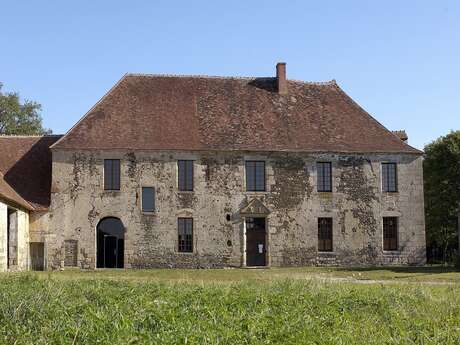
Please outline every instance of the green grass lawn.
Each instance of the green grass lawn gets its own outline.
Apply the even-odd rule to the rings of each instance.
[[[301,268],[252,270],[244,269],[218,270],[120,270],[44,272],[36,273],[0,273],[0,344],[460,344],[460,272],[439,268],[347,269]]]

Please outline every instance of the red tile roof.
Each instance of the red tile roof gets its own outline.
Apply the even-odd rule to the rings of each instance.
[[[33,206],[31,205],[18,194],[4,179],[4,175],[0,172],[0,201],[6,201],[7,203],[11,203],[15,205],[19,206],[28,210],[32,210]]]
[[[422,153],[403,142],[374,119],[357,104],[334,82],[312,83],[288,80],[288,95],[277,94],[275,78],[249,78],[143,75],[127,74],[52,148],[69,149],[98,149],[211,150],[296,151],[310,152],[403,153]]]
[[[51,170],[52,164],[50,146],[58,140],[61,136],[0,136],[0,170],[2,178],[0,181],[0,197],[14,202],[19,205],[28,209],[39,210],[44,210],[48,208],[50,201],[51,177]]]

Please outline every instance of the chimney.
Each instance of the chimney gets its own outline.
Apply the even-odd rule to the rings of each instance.
[[[276,66],[276,73],[277,89],[279,94],[282,95],[286,95],[288,92],[288,88],[286,76],[286,63],[282,62],[278,62]]]
[[[402,139],[402,141],[407,143],[408,139],[408,137],[405,131],[406,130],[399,130],[395,131],[392,131],[392,133],[396,135],[401,141]]]

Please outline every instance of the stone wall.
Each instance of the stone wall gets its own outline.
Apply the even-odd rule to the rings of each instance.
[[[46,243],[48,268],[58,268],[64,265],[64,240],[78,240],[78,263],[80,267],[95,268],[96,249],[96,226],[101,219],[111,216],[120,218],[125,227],[125,267],[209,267],[240,266],[244,264],[244,225],[239,210],[256,196],[271,211],[267,218],[268,230],[268,262],[270,266],[324,265],[360,265],[423,264],[425,260],[425,244],[423,196],[422,157],[415,155],[364,155],[218,152],[179,152],[83,151],[79,152],[53,150],[53,165],[52,202],[49,217],[49,235]],[[267,192],[246,192],[244,159],[261,159],[266,161]],[[177,253],[177,217],[194,217],[194,253]],[[399,216],[399,251],[388,253],[382,250],[382,216]],[[103,191],[103,159],[121,159],[121,191]],[[317,253],[317,217],[333,217],[333,253]],[[177,159],[195,159],[194,192],[178,192],[177,187]],[[333,162],[333,193],[320,193],[316,192],[316,163],[320,160]],[[387,161],[398,162],[398,193],[381,193],[381,163]],[[156,213],[143,215],[140,206],[141,186],[153,186],[156,190]]]
[[[28,212],[0,202],[0,271],[13,270],[27,270],[29,267],[29,214]],[[9,236],[9,240],[8,237],[8,222],[10,227]]]
[[[27,270],[29,267],[29,258],[30,254],[29,245],[29,213],[22,210],[17,210],[16,214],[17,216],[17,228],[18,226],[17,235],[17,270]]]
[[[0,201],[0,272],[2,271],[6,271],[7,269],[7,245],[8,247],[7,238],[7,222],[8,224],[7,217],[8,217],[7,206],[6,204]]]

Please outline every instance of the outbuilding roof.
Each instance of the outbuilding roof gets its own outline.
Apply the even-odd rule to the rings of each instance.
[[[62,136],[56,135],[49,135],[45,136],[0,136],[0,198],[5,199],[27,209],[36,211],[45,210],[49,207],[50,200],[52,161],[50,147],[54,143]]]

